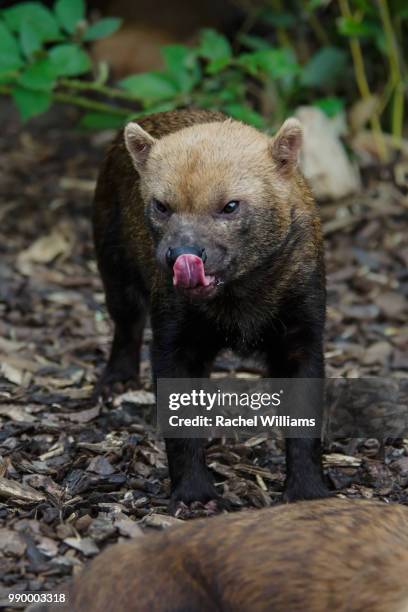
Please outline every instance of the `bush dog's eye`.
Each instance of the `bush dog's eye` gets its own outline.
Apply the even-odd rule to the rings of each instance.
[[[162,214],[169,214],[170,212],[169,208],[163,203],[156,199],[153,199],[153,205],[156,211],[157,211]]]
[[[238,210],[239,206],[240,205],[238,201],[231,201],[227,203],[222,210],[222,214],[230,214],[235,212]]]

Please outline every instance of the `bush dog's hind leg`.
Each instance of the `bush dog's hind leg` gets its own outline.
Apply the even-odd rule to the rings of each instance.
[[[324,372],[323,349],[321,333],[318,332],[314,334],[309,332],[287,338],[278,351],[271,351],[268,356],[268,367],[269,375],[276,378],[315,379],[313,404],[317,409],[316,419],[321,423],[323,412],[323,386]],[[329,492],[324,480],[321,455],[322,447],[320,438],[286,438],[286,477],[284,495],[284,500],[288,502],[327,497]],[[277,358],[280,353],[281,358]]]
[[[131,387],[137,387],[141,384],[139,380],[140,368],[140,356],[148,305],[148,295],[136,270],[127,270],[123,262],[119,261],[116,268],[111,269],[109,264],[103,259],[100,268],[105,290],[107,309],[114,323],[114,335],[111,347],[109,360],[95,388],[95,396],[109,396],[113,393],[120,393]]]
[[[115,330],[108,362],[96,386],[95,391],[96,395],[108,396],[112,393],[120,393],[131,387],[136,387],[140,385],[139,375],[140,373],[140,357],[145,319],[145,312],[140,312],[139,316],[133,320],[123,320],[115,322]]]

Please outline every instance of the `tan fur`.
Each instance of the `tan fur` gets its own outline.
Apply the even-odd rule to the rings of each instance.
[[[216,236],[219,242],[227,245],[234,239],[239,250],[238,236],[231,234],[228,223],[221,224],[208,216],[234,198],[250,203],[251,213],[258,222],[257,242],[240,263],[239,275],[245,274],[259,263],[259,255],[269,247],[271,240],[277,243],[284,240],[291,226],[291,213],[296,209],[296,218],[309,233],[294,254],[293,261],[276,284],[267,306],[271,316],[288,287],[307,272],[308,263],[314,267],[317,253],[321,251],[320,225],[314,202],[306,182],[297,170],[297,158],[301,140],[300,123],[295,119],[287,120],[274,139],[249,126],[215,113],[212,123],[196,121],[195,112],[191,111],[192,125],[173,131],[166,126],[168,133],[163,133],[157,118],[154,131],[145,119],[139,125],[130,124],[125,131],[128,150],[140,175],[138,182],[135,174],[134,196],[128,199],[128,207],[123,212],[125,220],[123,229],[124,239],[129,249],[135,249],[134,257],[145,262],[146,270],[155,276],[152,286],[160,286],[161,271],[152,266],[152,241],[143,219],[143,206],[154,197],[186,216],[199,214],[205,224],[202,235]],[[145,165],[138,162],[131,144],[131,135],[139,134],[139,147],[144,131],[147,148],[143,153],[147,160]],[[274,235],[268,228],[263,229],[264,219],[271,218],[271,208],[273,212]],[[288,163],[282,171],[282,159],[287,159]],[[128,173],[122,165],[120,175]],[[143,201],[139,204],[138,187]],[[277,304],[271,304],[272,296]]]
[[[145,201],[153,196],[174,206],[174,211],[205,212],[213,212],[219,209],[220,204],[234,199],[248,201],[255,207],[264,205],[265,190],[271,191],[274,201],[280,201],[287,196],[290,185],[279,176],[270,152],[270,139],[264,134],[244,124],[230,120],[222,122],[205,124],[186,128],[157,140],[152,149],[141,177],[142,194]],[[282,215],[288,217],[287,208]],[[156,176],[160,177],[159,184]]]
[[[112,547],[98,557],[75,579],[68,589],[68,605],[42,609],[96,612],[165,612],[177,611],[202,612],[258,612],[262,611],[299,612],[406,612],[408,599],[408,507],[375,502],[332,499],[323,501],[304,502],[257,511],[250,511],[203,520],[198,520],[162,533]]]
[[[148,156],[145,168],[135,161],[129,137],[127,151],[123,134],[118,137],[108,155],[106,166],[102,170],[96,193],[95,222],[96,248],[111,204],[105,195],[114,186],[125,194],[126,206],[123,210],[123,238],[131,255],[143,262],[147,275],[146,282],[153,287],[161,285],[161,273],[155,264],[152,239],[144,218],[144,207],[153,196],[186,215],[198,213],[205,224],[202,235],[216,236],[219,242],[229,245],[234,240],[234,248],[239,249],[239,237],[231,233],[228,223],[221,224],[204,215],[215,210],[232,199],[242,199],[250,203],[251,213],[258,221],[257,242],[240,263],[239,275],[244,274],[258,264],[260,255],[272,242],[279,243],[287,235],[293,210],[307,233],[293,255],[293,259],[268,299],[268,310],[272,316],[275,307],[271,300],[278,301],[288,287],[306,274],[308,265],[316,266],[316,258],[321,259],[322,245],[319,217],[308,185],[296,168],[296,160],[301,139],[300,126],[296,119],[288,120],[274,139],[245,124],[227,118],[221,113],[191,110],[147,117],[139,122],[140,127],[130,123],[124,133],[129,136],[141,129],[145,132]],[[277,158],[286,154],[294,153],[283,173]],[[293,149],[288,148],[288,139],[295,133],[298,140]],[[264,224],[264,220],[273,218],[273,233]],[[132,168],[131,156],[138,171]]]

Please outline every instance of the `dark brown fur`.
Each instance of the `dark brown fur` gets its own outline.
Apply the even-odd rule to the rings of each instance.
[[[150,311],[153,333],[152,359],[154,377],[198,378],[208,376],[215,356],[222,349],[228,347],[242,354],[256,354],[264,362],[269,377],[323,378],[323,332],[325,313],[325,288],[322,243],[318,213],[307,184],[297,169],[297,156],[302,134],[296,120],[287,121],[274,139],[215,112],[188,110],[153,115],[125,128],[126,144],[122,133],[113,143],[101,171],[95,196],[94,215],[95,244],[99,267],[104,282],[108,309],[115,324],[115,334],[108,366],[101,380],[99,390],[137,379],[141,338],[146,315]],[[205,462],[203,445],[195,440],[167,440],[173,502],[206,502],[216,496]],[[192,243],[205,247],[208,257],[205,267],[222,279],[211,298],[198,300],[175,290],[165,260],[166,250]],[[286,500],[320,497],[328,494],[322,478],[319,440],[292,439],[287,441],[287,467]],[[227,219],[218,212],[231,199],[241,199],[240,213]],[[170,204],[174,214],[163,220],[154,208],[154,197]]]
[[[295,504],[195,521],[156,535],[142,537],[125,544],[112,546],[87,566],[67,589],[67,606],[41,607],[42,611],[101,612],[258,612],[265,611],[288,612],[408,612],[408,507],[375,502],[333,499]]]

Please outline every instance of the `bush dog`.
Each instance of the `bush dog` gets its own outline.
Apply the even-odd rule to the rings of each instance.
[[[255,511],[248,511],[192,521],[164,532],[138,538],[130,542],[110,547],[87,566],[66,589],[68,603],[38,609],[43,611],[104,612],[270,612],[408,612],[408,507],[360,500],[327,499],[304,502]]]
[[[273,139],[252,127],[211,111],[185,110],[155,114],[128,124],[112,145],[105,160],[97,183],[93,214],[96,255],[106,294],[107,308],[116,326],[109,361],[97,388],[102,393],[138,380],[140,347],[146,316],[150,313],[153,336],[152,357],[153,378],[208,378],[215,355],[226,346],[242,355],[254,354],[264,361],[269,378],[324,378],[322,339],[325,315],[325,282],[322,241],[317,208],[308,187],[297,166],[302,137],[301,126],[295,118],[287,119]],[[206,503],[218,497],[205,462],[205,447],[200,440],[166,439],[173,505],[196,502]],[[288,501],[324,497],[328,493],[322,476],[320,440],[295,438],[286,440],[287,474],[284,497]]]

